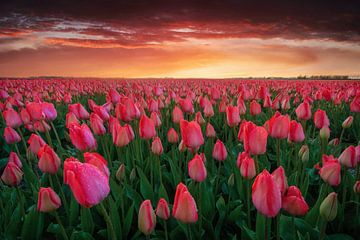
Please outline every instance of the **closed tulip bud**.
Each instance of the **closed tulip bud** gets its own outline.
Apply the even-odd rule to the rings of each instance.
[[[96,113],[91,113],[90,118],[90,126],[93,131],[95,135],[104,135],[106,133],[106,129],[105,129],[103,121],[99,116],[100,115],[94,114]]]
[[[27,109],[25,108],[24,108],[20,111],[20,115],[21,119],[22,120],[24,124],[30,124],[32,121],[31,117]]]
[[[98,115],[103,121],[108,121],[110,116],[108,112],[104,106],[98,106],[97,105],[93,106],[93,108],[94,114]]]
[[[311,111],[311,106],[308,101],[305,101],[299,105],[296,109],[295,112],[299,120],[307,120],[311,119],[312,114]]]
[[[150,200],[144,200],[140,206],[138,217],[138,227],[141,232],[146,235],[150,235],[151,233],[154,229],[156,225],[156,216],[152,207],[151,202]]]
[[[341,180],[341,166],[337,159],[335,159],[331,156],[328,156],[324,155],[323,158],[323,165],[320,170],[319,173],[321,178],[326,182],[332,186],[337,186],[340,184]]]
[[[182,111],[179,107],[175,106],[172,112],[172,121],[175,123],[179,123],[181,119],[182,121],[184,118],[183,112]]]
[[[285,194],[285,193],[288,188],[288,186],[287,177],[286,177],[284,168],[281,166],[272,172],[274,173],[270,174],[274,177],[274,180],[280,190],[280,191],[282,195]]]
[[[121,164],[118,169],[116,173],[116,178],[119,182],[123,182],[121,181],[125,178],[126,168],[125,170],[125,165],[123,164]]]
[[[280,211],[282,202],[281,201],[281,193],[279,188],[275,181],[273,176],[269,174],[268,170],[263,170],[263,172],[258,175],[255,180],[252,186],[252,201],[257,210],[262,214],[268,217],[275,217],[278,213]]]
[[[68,105],[68,111],[74,113],[77,118],[83,120],[84,120],[88,119],[90,115],[89,114],[87,110],[85,109],[83,105],[79,103],[75,103],[75,104]]]
[[[156,128],[159,128],[160,127],[162,123],[160,118],[158,114],[156,112],[152,112],[150,116],[150,119],[152,119]]]
[[[69,135],[72,143],[77,149],[81,151],[94,150],[97,148],[97,143],[90,129],[86,124],[82,124],[81,126],[76,124],[72,124],[70,127],[69,131]]]
[[[202,112],[197,112],[195,116],[195,118],[196,122],[200,124],[201,125],[205,123],[205,121],[201,113]]]
[[[186,149],[186,147],[182,139],[179,144],[178,149],[180,152],[184,152]]]
[[[21,141],[21,137],[20,136],[13,128],[9,127],[5,127],[4,132],[4,136],[3,134],[6,143],[9,144],[13,144],[17,143]]]
[[[339,145],[339,138],[335,138],[333,139],[330,141],[329,141],[328,145],[331,146],[335,146]]]
[[[72,157],[64,160],[64,183],[69,185],[78,203],[87,208],[89,208],[100,203],[104,199],[106,198],[110,191],[109,182],[109,178],[97,167],[91,164],[87,163],[82,163]]]
[[[246,179],[250,180],[254,177],[256,176],[256,169],[254,159],[251,158],[247,152],[242,152],[241,154],[239,153],[237,160],[237,165],[240,170],[241,176]]]
[[[257,126],[251,122],[247,122],[247,123],[244,127],[244,149],[251,154],[256,155],[260,155],[265,153],[266,152],[267,140],[268,134],[264,127]]]
[[[290,123],[290,127],[289,131],[288,140],[292,142],[296,142],[296,143],[304,141],[305,137],[304,131],[303,130],[302,125],[294,120],[293,119]]]
[[[37,155],[38,152],[40,148],[46,144],[45,142],[39,135],[35,134],[31,134],[31,135],[28,141],[29,146],[28,150],[29,149],[32,153]]]
[[[327,221],[331,221],[335,219],[337,215],[338,202],[337,201],[337,194],[334,192],[332,192],[324,199],[320,206],[320,215]]]
[[[21,126],[23,122],[22,121],[20,116],[18,112],[11,108],[4,111],[3,114],[4,119],[7,126],[13,128],[17,128]]]
[[[61,204],[61,201],[59,197],[54,191],[51,187],[47,188],[41,187],[39,191],[38,196],[37,211],[42,212],[50,212],[60,208]]]
[[[116,122],[113,127],[112,133],[112,137],[114,145],[118,147],[123,147],[129,144],[130,142],[128,131],[126,128],[126,127],[121,126],[119,122]]]
[[[290,186],[287,191],[282,200],[282,208],[289,213],[294,216],[303,216],[308,212],[309,208],[301,193],[301,191],[295,186]]]
[[[357,165],[356,156],[356,150],[354,146],[350,146],[344,150],[341,154],[338,159],[341,164],[349,168],[353,168]]]
[[[260,114],[262,110],[261,111],[261,106],[256,100],[252,100],[254,101],[251,101],[250,106],[250,114],[254,116]]]
[[[301,159],[303,163],[305,163],[309,161],[309,147],[306,145],[302,145],[302,147],[300,149],[298,154],[300,159]]]
[[[7,185],[11,186],[15,186],[19,185],[22,179],[23,173],[19,166],[15,163],[13,162],[8,162],[2,174],[1,178],[3,182]]]
[[[349,116],[345,121],[344,119],[344,123],[343,121],[342,126],[344,129],[349,128],[350,128],[353,122],[353,116]]]
[[[314,123],[316,127],[316,128],[320,129],[324,127],[329,127],[330,125],[330,123],[327,115],[326,112],[320,109],[319,109],[315,112],[314,117]]]
[[[227,121],[228,126],[233,127],[239,124],[240,122],[240,117],[239,108],[236,106],[229,105],[226,109],[226,113]]]
[[[161,140],[159,137],[155,137],[152,143],[151,148],[152,153],[154,153],[156,155],[161,155],[163,152],[163,148]]]
[[[156,136],[155,124],[154,124],[153,120],[149,118],[144,114],[143,116],[142,114],[139,125],[139,129],[140,137],[144,139],[148,140]]]
[[[206,134],[205,132],[206,137],[210,138],[214,138],[216,137],[216,133],[214,127],[210,124],[212,123],[207,123],[206,130]]]
[[[207,104],[206,104],[203,111],[204,112],[204,116],[206,117],[210,117],[214,116],[214,112],[213,107],[211,103]]]
[[[87,163],[91,164],[95,166],[101,171],[108,177],[110,176],[110,172],[108,166],[108,164],[104,157],[100,155],[101,154],[95,152],[91,153],[89,152],[85,152],[84,155],[84,162]]]
[[[72,124],[76,124],[79,125],[80,123],[78,119],[74,113],[72,112],[70,112],[66,114],[66,128],[68,128],[69,129]]]
[[[40,148],[37,154],[39,159],[38,165],[41,171],[45,173],[56,174],[61,164],[61,160],[52,148],[46,144],[44,146]]]
[[[177,143],[179,139],[178,135],[174,128],[170,128],[167,134],[167,136],[169,143]]]
[[[188,162],[188,171],[190,178],[197,182],[201,182],[205,180],[207,175],[207,171],[203,160],[200,156],[201,155],[196,154],[192,160]]]
[[[219,161],[224,161],[227,157],[227,152],[226,148],[224,144],[221,140],[218,139],[215,144],[213,150],[212,154],[213,158]]]
[[[136,170],[134,167],[130,173],[130,177],[129,178],[132,183],[136,178]]]
[[[180,99],[179,103],[182,110],[183,111],[190,114],[194,113],[194,109],[193,104],[191,98],[187,97],[186,99]]]
[[[160,198],[160,199],[156,208],[156,215],[160,218],[164,220],[166,220],[170,217],[170,213],[167,201],[163,198]]]
[[[228,181],[228,186],[230,187],[234,186],[234,173],[233,173],[229,176]]]
[[[325,126],[321,128],[320,131],[319,135],[322,140],[326,140],[326,141],[329,139],[330,135],[330,131],[329,127]]]
[[[287,138],[289,133],[290,123],[290,117],[287,115],[282,115],[278,112],[276,112],[274,116],[269,120],[269,135],[274,138],[281,139]]]
[[[353,189],[355,193],[359,194],[360,192],[360,181],[359,180],[355,182]]]
[[[176,189],[175,197],[172,212],[173,217],[183,223],[193,223],[197,222],[198,218],[197,208],[196,203],[194,199],[190,193],[187,188],[183,183],[179,183]]]
[[[182,139],[186,147],[190,148],[195,149],[199,147],[204,143],[204,139],[202,134],[201,129],[198,123],[194,121],[189,122],[185,120],[181,120],[180,123],[180,128]]]

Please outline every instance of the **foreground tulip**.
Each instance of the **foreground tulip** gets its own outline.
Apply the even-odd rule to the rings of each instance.
[[[84,162],[87,163],[91,164],[95,166],[101,171],[108,177],[110,176],[110,172],[108,166],[108,164],[104,157],[98,153],[94,152],[85,152],[84,155]]]
[[[332,156],[329,157],[325,155],[323,157],[323,165],[320,170],[319,173],[321,178],[326,182],[332,186],[337,186],[340,184],[341,178],[341,166],[337,159],[333,159]]]
[[[274,173],[270,174],[274,177],[274,181],[275,181],[278,187],[279,188],[282,195],[285,193],[288,188],[288,186],[287,177],[286,177],[284,168],[281,166],[272,172]]]
[[[290,126],[288,138],[289,141],[297,143],[300,142],[304,141],[305,137],[305,135],[301,124],[298,122],[294,120],[293,119],[290,123]]]
[[[212,154],[213,158],[219,161],[224,161],[227,157],[227,152],[226,148],[224,144],[221,140],[218,139],[215,144],[213,150]]]
[[[183,183],[179,183],[176,189],[175,197],[172,212],[173,217],[183,223],[193,223],[197,222],[198,218],[198,215],[196,203],[194,199],[191,195],[187,188]]]
[[[332,192],[324,199],[320,206],[320,215],[327,221],[331,221],[335,219],[337,215],[338,202],[337,201],[337,194],[334,192]]]
[[[307,120],[311,119],[312,114],[311,111],[311,106],[308,101],[305,101],[299,105],[296,109],[295,112],[299,120]]]
[[[11,108],[6,110],[3,113],[3,115],[6,125],[12,128],[17,128],[21,126],[23,122],[22,121],[20,116],[18,112]]]
[[[251,154],[256,155],[260,155],[265,153],[266,151],[267,140],[268,134],[264,127],[257,126],[251,122],[248,122],[245,127],[244,132],[244,149]]]
[[[268,170],[263,170],[263,172],[258,175],[255,180],[252,187],[252,200],[254,205],[259,212],[264,215],[268,217],[275,217],[278,213],[280,211],[282,202],[281,201],[281,193],[279,188],[275,181],[273,176],[269,174]]]
[[[357,165],[356,156],[356,150],[354,146],[350,146],[344,150],[341,154],[338,159],[341,164],[349,168],[353,168]]]
[[[246,179],[250,180],[254,177],[256,176],[256,169],[254,159],[251,158],[247,152],[242,152],[241,154],[239,153],[237,160],[237,165],[240,170],[241,176]]]
[[[39,159],[38,165],[41,171],[45,173],[56,174],[61,164],[61,160],[52,148],[46,144],[44,146],[40,148],[37,154]]]
[[[69,132],[70,138],[72,143],[77,149],[81,151],[94,150],[97,148],[97,143],[90,129],[86,124],[82,124],[81,126],[76,124],[72,124],[70,127]]]
[[[138,227],[141,232],[146,235],[150,235],[151,233],[154,229],[156,225],[156,216],[152,207],[151,202],[150,200],[144,200],[140,206],[138,217]]]
[[[109,178],[97,167],[91,164],[87,163],[82,163],[72,157],[65,160],[64,165],[64,183],[69,185],[78,203],[87,208],[89,208],[100,203],[110,192],[109,182]]]
[[[45,116],[45,120],[47,121],[51,121],[55,120],[57,116],[57,112],[53,104],[48,102],[44,102],[42,103],[41,104],[42,112],[43,112]]]
[[[57,209],[61,206],[61,201],[59,197],[54,191],[51,187],[47,188],[41,187],[39,191],[38,196],[37,211],[42,212],[49,212],[53,211]]]
[[[233,127],[239,124],[240,123],[240,119],[239,108],[237,106],[233,106],[229,105],[226,109],[226,113],[227,121],[228,126]]]
[[[192,160],[188,162],[188,173],[191,179],[192,179],[197,182],[202,182],[206,179],[207,173],[207,172],[203,159],[199,156],[201,155],[196,154]]]
[[[12,144],[17,143],[21,141],[21,137],[20,136],[13,128],[9,127],[5,127],[4,132],[4,138],[6,143],[8,144]]]
[[[193,121],[189,122],[185,120],[181,120],[180,123],[180,130],[182,138],[183,141],[186,147],[190,148],[195,149],[199,147],[204,143],[204,139],[201,130],[200,126],[197,122]]]
[[[282,115],[278,112],[276,112],[274,116],[269,120],[269,135],[274,138],[281,139],[287,138],[289,133],[290,123],[290,117],[287,115]]]
[[[96,113],[91,113],[90,118],[90,126],[93,131],[95,135],[104,135],[106,132],[106,130],[104,126],[103,121],[99,116],[100,115],[94,114]]]
[[[160,199],[156,208],[156,215],[160,218],[164,220],[166,220],[170,217],[170,213],[167,201],[163,198],[160,198]]]
[[[11,186],[15,186],[19,185],[22,179],[23,173],[19,166],[15,163],[13,162],[8,162],[2,174],[1,178],[3,182],[7,185]]]
[[[282,208],[289,213],[294,216],[304,216],[308,212],[309,208],[307,204],[302,195],[301,191],[295,186],[290,186],[287,191],[282,200]]]
[[[144,139],[148,140],[156,136],[155,124],[154,124],[153,120],[149,118],[144,114],[143,116],[142,114],[139,125],[139,129],[140,137]]]
[[[80,119],[84,120],[88,119],[90,115],[89,114],[87,110],[85,109],[83,105],[79,103],[75,103],[75,104],[68,105],[69,112],[70,112],[74,113],[77,118]]]
[[[329,127],[330,125],[330,123],[327,115],[326,112],[320,109],[319,109],[315,112],[314,117],[314,123],[316,127],[316,128],[320,129],[324,127],[324,126]]]

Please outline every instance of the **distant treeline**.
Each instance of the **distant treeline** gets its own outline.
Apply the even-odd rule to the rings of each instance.
[[[350,77],[346,75],[313,75],[311,76],[301,75],[296,78],[298,79],[313,79],[330,80],[345,80],[350,79]]]

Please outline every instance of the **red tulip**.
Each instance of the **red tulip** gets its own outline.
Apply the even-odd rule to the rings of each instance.
[[[97,143],[90,129],[86,124],[82,124],[81,126],[76,124],[72,124],[70,127],[69,132],[70,138],[72,143],[75,147],[81,151],[94,150],[97,148]]]
[[[199,147],[204,143],[204,139],[202,134],[201,129],[198,123],[194,121],[189,122],[185,120],[181,120],[180,123],[180,130],[182,138],[183,141],[186,147],[190,148],[195,149]]]
[[[95,105],[94,107],[93,105],[93,112],[99,116],[103,121],[108,121],[110,116],[108,112],[105,107],[101,106],[99,106]]]
[[[65,160],[64,165],[64,183],[69,185],[72,191],[77,202],[83,206],[89,208],[99,203],[108,195],[110,191],[109,182],[109,178],[98,168],[92,164],[80,162],[76,159],[72,157]]]
[[[216,137],[216,133],[214,128],[211,124],[211,123],[208,122],[206,128],[206,134],[205,132],[206,137],[210,138],[214,138]]]
[[[49,124],[47,122],[43,121],[36,121],[33,125],[33,126],[36,131],[44,133],[44,132],[52,130],[51,129],[51,128]]]
[[[342,127],[345,128],[350,128],[353,122],[353,116],[348,116],[350,117],[346,118],[342,124]]]
[[[19,135],[13,128],[9,127],[5,127],[4,132],[4,138],[6,143],[8,144],[12,144],[17,143],[21,141],[21,137]]]
[[[184,119],[183,113],[182,111],[179,107],[175,106],[172,112],[172,120],[174,123],[178,123],[183,119]]]
[[[66,128],[68,128],[69,129],[72,124],[77,124],[79,125],[80,123],[78,119],[74,113],[70,112],[69,111],[66,115]]]
[[[350,111],[353,112],[360,112],[360,95],[358,94],[353,100],[350,104]]]
[[[15,152],[10,152],[8,159],[8,162],[12,162],[13,163],[20,168],[22,168],[22,163],[18,156]]]
[[[148,140],[156,136],[155,124],[154,124],[153,120],[149,118],[144,114],[145,115],[142,115],[140,120],[139,129],[140,137],[144,139]]]
[[[50,212],[60,208],[61,204],[61,201],[59,197],[54,191],[53,189],[49,187],[47,188],[41,187],[39,191],[38,196],[37,211],[42,212]]]
[[[113,143],[118,147],[122,147],[127,145],[131,142],[128,129],[124,126],[121,126],[119,122],[117,121],[114,125],[113,127],[112,134]]]
[[[190,193],[187,188],[183,183],[179,183],[176,190],[173,208],[172,213],[173,217],[183,223],[193,223],[197,222],[198,218],[197,208],[196,203],[194,199]]]
[[[227,152],[226,148],[224,144],[221,140],[218,139],[215,144],[213,148],[213,150],[212,154],[213,158],[219,161],[224,161],[227,157]]]
[[[256,169],[254,159],[253,159],[249,156],[247,152],[242,152],[241,154],[239,153],[237,160],[237,165],[240,170],[241,176],[246,179],[250,180],[254,177],[256,176]]]
[[[205,121],[203,117],[202,116],[201,112],[197,112],[195,116],[195,118],[196,122],[200,124],[201,125],[205,123]]]
[[[41,102],[41,107],[42,111],[45,116],[45,120],[47,121],[51,121],[55,120],[57,116],[57,112],[53,104],[48,102],[43,102],[42,104]]]
[[[340,184],[341,178],[341,166],[337,159],[334,159],[332,155],[330,156],[323,155],[323,160],[322,158],[323,164],[319,172],[321,178],[326,182],[332,186],[337,186]]]
[[[290,123],[290,127],[289,131],[288,140],[292,142],[300,142],[304,141],[305,137],[304,131],[303,130],[302,125],[295,120],[292,120]]]
[[[324,126],[329,127],[330,125],[330,123],[327,115],[326,112],[320,109],[319,109],[315,112],[314,117],[314,122],[315,126],[319,129],[323,128]]]
[[[167,136],[169,143],[177,143],[179,138],[177,133],[174,128],[170,128],[167,134]]]
[[[299,120],[307,120],[311,119],[312,114],[311,111],[311,106],[308,101],[305,101],[299,105],[296,109],[295,112]]]
[[[27,109],[25,108],[24,108],[20,111],[20,115],[21,119],[22,120],[24,124],[30,124],[32,121],[31,117]]]
[[[264,154],[266,151],[267,140],[268,134],[264,127],[257,126],[251,122],[248,122],[244,127],[244,149],[251,154],[256,155]]]
[[[189,98],[185,98],[187,99],[180,99],[179,103],[182,110],[183,111],[187,113],[191,113],[190,114],[194,113],[194,106],[193,108],[192,100]]]
[[[41,170],[42,171],[46,173],[55,174],[56,174],[61,164],[61,160],[52,148],[46,144],[44,146],[40,148],[37,154],[39,159],[38,165]]]
[[[88,119],[90,115],[89,114],[87,110],[85,109],[83,105],[79,103],[75,103],[75,104],[68,105],[69,112],[70,112],[74,113],[77,118],[80,119],[84,120]]]
[[[190,178],[197,182],[201,182],[205,180],[207,175],[207,171],[203,160],[200,155],[196,154],[192,160],[188,162],[188,171]]]
[[[138,227],[140,231],[146,235],[150,235],[151,233],[154,229],[156,225],[156,216],[152,207],[151,202],[150,200],[144,200],[140,206],[138,217]]]
[[[153,121],[156,128],[159,128],[160,127],[162,123],[160,118],[158,114],[155,112],[151,112],[150,119],[152,119],[152,121]]]
[[[235,106],[230,105],[226,108],[226,112],[227,122],[228,126],[232,127],[236,126],[240,123],[240,119],[239,108]]]
[[[118,102],[119,102],[120,98],[120,94],[115,90],[117,89],[111,88],[108,93],[106,97],[107,101],[109,101],[115,104]]]
[[[13,128],[17,128],[21,126],[23,122],[22,121],[20,116],[18,112],[11,108],[4,111],[3,114],[4,119],[7,126]]]
[[[104,135],[106,132],[106,130],[104,126],[103,121],[96,113],[91,113],[90,118],[90,126],[93,131],[95,135]]]
[[[213,107],[211,103],[207,104],[206,104],[203,111],[204,112],[204,116],[206,117],[210,117],[214,116],[214,112]]]
[[[27,112],[30,116],[30,118],[32,122],[44,120],[45,119],[45,115],[43,111],[41,103],[31,102],[26,104],[26,108]]]
[[[239,114],[242,115],[246,113],[246,109],[247,109],[244,101],[240,96],[237,101],[237,105],[239,110]]]
[[[22,179],[23,173],[21,169],[16,163],[12,162],[8,162],[2,174],[1,178],[3,182],[7,185],[11,186],[15,186],[19,185]]]
[[[40,148],[46,144],[45,142],[39,135],[35,134],[31,134],[31,135],[28,141],[29,147],[29,148],[32,153],[37,155],[38,152]]]
[[[287,191],[282,200],[282,208],[289,213],[294,216],[304,216],[308,212],[309,208],[301,193],[301,191],[295,186],[290,186]]]
[[[268,170],[263,170],[263,172],[258,175],[255,180],[252,187],[252,200],[254,205],[259,212],[264,215],[268,217],[275,217],[281,209],[282,202],[281,197],[281,193],[279,188],[275,181],[273,176],[269,174]]]
[[[252,115],[256,115],[260,114],[262,110],[261,109],[261,105],[255,100],[253,100],[250,104],[250,114]]]
[[[156,155],[161,155],[163,152],[163,148],[161,140],[159,137],[155,137],[152,143],[151,148],[152,153],[154,153]]]
[[[160,199],[156,208],[156,215],[160,218],[166,220],[170,217],[170,213],[167,201],[163,198],[160,198]]]
[[[280,190],[281,194],[283,195],[286,191],[288,188],[288,186],[287,177],[286,177],[284,168],[281,166],[272,172],[274,173],[270,174],[274,177],[274,180]]]
[[[344,150],[341,154],[338,159],[341,164],[349,168],[353,168],[357,165],[356,156],[356,150],[354,146],[350,146]]]
[[[269,120],[269,135],[274,138],[281,139],[287,138],[289,133],[290,119],[291,118],[287,115],[282,115],[278,112],[276,112],[273,117]]]
[[[89,152],[85,152],[84,155],[84,162],[95,166],[101,171],[108,177],[110,176],[110,172],[108,166],[108,164],[104,157],[98,153],[94,152],[93,153]]]

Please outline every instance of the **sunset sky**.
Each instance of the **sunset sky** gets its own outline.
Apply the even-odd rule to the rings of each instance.
[[[98,0],[94,1],[74,0],[24,0],[22,1],[1,1],[0,6],[0,76],[17,77],[54,75],[58,76],[99,77],[204,77],[208,78],[245,77],[316,75],[325,74],[360,75],[360,1],[234,1],[205,1],[201,0],[185,1],[170,0],[164,1],[143,1]]]

